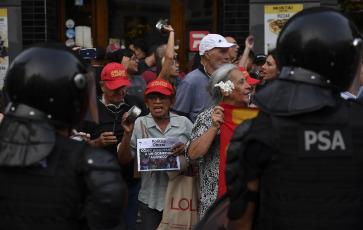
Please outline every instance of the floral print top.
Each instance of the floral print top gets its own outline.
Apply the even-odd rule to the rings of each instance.
[[[199,213],[198,217],[200,221],[208,209],[214,202],[217,198],[218,192],[219,172],[220,156],[220,129],[214,139],[206,154],[199,158],[194,160],[190,159],[186,153],[186,159],[190,163],[194,163],[199,164],[200,184],[200,200]],[[186,152],[187,153],[190,143],[205,133],[212,125],[212,114],[214,110],[215,106],[212,106],[199,114],[194,124],[190,138],[190,139],[186,144]]]

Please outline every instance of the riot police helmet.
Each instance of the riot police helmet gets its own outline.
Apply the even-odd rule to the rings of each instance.
[[[355,24],[339,12],[331,8],[325,7],[313,7],[304,10],[293,16],[286,24],[282,30],[277,40],[277,61],[280,72],[279,78],[301,81],[341,91],[347,90],[352,82],[357,73],[361,60],[362,38]]]
[[[34,111],[38,111],[45,114],[40,119],[56,124],[70,127],[83,120],[87,113],[94,115],[95,120],[97,120],[97,114],[94,83],[92,68],[77,54],[67,47],[60,44],[41,44],[30,47],[19,54],[13,61],[9,67],[4,83],[5,92],[9,101],[8,112],[11,116],[19,104],[24,106],[21,108],[33,108],[27,113],[17,113],[30,119],[35,118],[39,118]]]

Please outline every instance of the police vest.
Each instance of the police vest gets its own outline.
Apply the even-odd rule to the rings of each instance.
[[[85,185],[82,178],[82,168],[81,163],[85,154],[86,144],[82,144],[65,137],[57,136],[56,144],[53,151],[46,159],[38,165],[33,167],[17,168],[0,168],[0,229],[23,229],[36,230],[49,229],[56,230],[85,229],[86,225],[81,218],[82,214],[82,207],[85,197]]]
[[[267,131],[272,135],[273,143],[270,147],[274,150],[270,160],[266,167],[262,170],[260,180],[260,219],[261,229],[347,229],[362,229],[363,223],[363,118],[363,107],[354,103],[350,105],[343,103],[340,107],[333,111],[326,112],[321,110],[307,114],[303,114],[291,117],[283,117],[267,116],[271,121],[271,128]],[[266,133],[266,129],[257,130],[252,127],[251,131],[257,135],[262,132]]]

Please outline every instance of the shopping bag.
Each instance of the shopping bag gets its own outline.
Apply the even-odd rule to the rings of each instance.
[[[192,176],[188,176],[186,173],[182,173],[172,179],[169,179],[165,200],[163,212],[162,220],[157,230],[193,229],[196,224],[198,220],[198,210],[200,195],[199,179],[199,175],[196,175],[194,165],[187,168],[193,170]]]
[[[167,173],[170,180],[174,179],[177,176],[187,168],[190,166],[189,163],[188,164],[184,155],[180,155],[179,157],[180,165],[180,170],[168,170]]]

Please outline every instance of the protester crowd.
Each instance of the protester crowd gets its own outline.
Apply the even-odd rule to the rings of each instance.
[[[227,151],[231,138],[233,147],[243,142],[232,138],[234,132],[247,120],[261,117],[259,110],[279,112],[279,106],[272,108],[260,101],[274,98],[275,94],[263,95],[277,85],[281,68],[279,53],[288,52],[274,49],[266,53],[254,54],[254,36],[248,36],[240,46],[233,37],[227,35],[209,34],[202,39],[194,61],[186,73],[179,69],[178,51],[174,49],[174,30],[170,24],[162,27],[169,37],[166,44],[148,44],[146,40],[136,39],[126,48],[117,43],[109,44],[106,50],[96,45],[96,57],[89,60],[82,60],[75,50],[47,46],[29,49],[30,53],[20,54],[8,72],[4,92],[8,105],[0,129],[0,181],[10,189],[0,189],[0,229],[136,229],[137,223],[145,230],[170,229],[174,218],[186,223],[185,227],[179,224],[179,229],[190,229],[200,222],[217,199],[232,194],[233,200],[244,210],[252,212],[247,204],[234,197],[236,190],[230,190],[227,183],[233,180],[226,177]],[[71,96],[78,95],[78,101],[74,98],[75,103],[67,102],[70,106],[56,109],[53,116],[53,102],[59,99],[52,95],[63,95],[56,85],[66,80],[53,81],[48,70],[38,72],[45,81],[38,87],[26,81],[23,88],[14,81],[24,81],[19,75],[31,74],[19,70],[24,60],[27,65],[25,71],[31,72],[30,64],[34,63],[45,70],[47,61],[58,72],[67,72],[65,65],[57,66],[57,60],[43,60],[52,52],[58,52],[70,61],[70,56],[74,63],[67,63],[74,68],[69,74],[77,73],[82,80],[74,78],[75,86],[64,85],[70,89],[84,89],[84,85],[93,86],[97,89],[97,100],[89,100],[88,107],[93,109],[86,114],[97,114],[98,119],[84,119],[87,103],[79,99],[95,96],[90,86],[82,95],[75,91]],[[197,186],[193,188],[198,195],[195,208],[191,199],[186,208],[193,217],[171,217],[169,207],[171,181],[179,175],[186,175],[195,179]],[[157,169],[159,164],[161,169],[169,169],[175,163],[173,158],[152,162],[153,166],[148,166],[148,160],[138,158],[142,144],[140,140],[146,138],[177,138],[168,151],[171,157],[179,156],[180,161],[179,170],[168,170],[138,171],[138,169]],[[41,206],[42,196],[47,196],[41,188],[63,189],[49,185],[51,177],[59,173],[56,181],[64,181],[63,168],[69,161],[72,166],[66,166],[65,175],[70,175],[72,182],[62,182],[62,186],[71,186],[79,194],[73,196],[70,191],[55,193],[48,209]],[[254,141],[247,150],[253,166],[266,163],[266,159],[252,159],[250,152],[262,151],[267,145],[269,154],[276,145],[261,141],[263,145],[258,147]],[[339,88],[342,98],[363,98],[363,92],[356,90],[363,84],[362,80],[354,83],[356,87]],[[8,180],[17,180],[17,176],[21,177],[18,189],[31,188],[31,194],[29,200],[17,194],[16,185]],[[228,215],[235,221],[230,224],[224,223],[224,228],[237,229],[242,226],[241,215]],[[82,117],[67,125],[69,108],[77,110],[72,116]],[[171,199],[171,209],[183,209],[181,201]],[[68,202],[66,212],[56,211],[48,212],[43,210],[62,208],[62,202]],[[5,136],[12,134],[25,135],[21,142]],[[32,129],[39,129],[34,140],[26,141],[26,135],[31,136]],[[253,125],[257,138],[263,131],[263,127]],[[177,190],[189,189],[189,185],[180,183],[175,185]],[[33,209],[28,216],[21,199]],[[47,115],[56,129],[41,125],[47,122]],[[287,101],[276,100],[280,104],[291,103],[286,95],[279,96]],[[263,137],[272,139],[273,133],[268,129]],[[238,149],[247,149],[239,146],[237,150],[232,148],[233,157],[237,155]],[[32,112],[38,110],[39,118],[33,119]],[[78,154],[75,160],[68,154],[73,151]],[[298,67],[304,61],[288,63]],[[255,190],[255,184],[248,183],[249,190]],[[362,53],[353,60],[363,61]],[[255,195],[249,195],[248,201],[255,201]],[[22,144],[31,149],[12,147]],[[37,61],[32,62],[29,58],[32,53]],[[30,90],[34,91],[28,95],[19,96]],[[80,143],[70,139],[81,137]],[[35,75],[30,75],[29,79],[38,79]],[[261,172],[254,168],[253,175]],[[10,128],[12,121],[17,128]],[[40,204],[32,204],[30,198]],[[37,157],[37,152],[46,152]],[[363,77],[363,66],[359,74]],[[61,156],[68,151],[67,158]],[[59,214],[59,219],[51,216]],[[11,156],[13,150],[17,156]],[[27,160],[27,154],[33,158]],[[44,206],[49,201],[44,199]],[[65,104],[54,104],[61,107]],[[240,191],[244,185],[239,185]],[[247,169],[253,168],[248,164]]]

